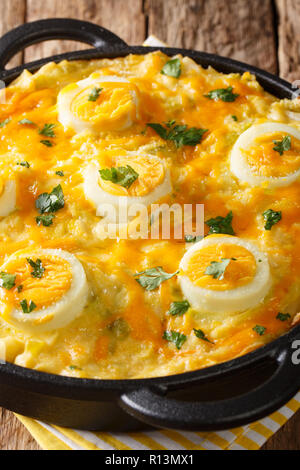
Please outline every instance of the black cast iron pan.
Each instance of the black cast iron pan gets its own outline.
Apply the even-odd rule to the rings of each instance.
[[[296,347],[300,348],[300,325],[282,337],[251,353],[225,363],[201,370],[161,378],[130,380],[92,380],[63,377],[36,371],[9,364],[0,364],[0,405],[21,414],[62,426],[91,430],[123,431],[140,429],[149,426],[203,431],[218,430],[239,426],[261,418],[274,411],[287,402],[300,388],[300,367]],[[108,30],[90,23],[68,19],[49,19],[27,24],[14,29],[0,39],[0,79],[7,84],[25,69],[34,71],[47,62],[55,61],[125,56],[130,53],[142,54],[159,49],[171,56],[178,53],[190,57],[203,66],[211,66],[224,73],[249,71],[254,73],[265,90],[280,98],[291,98],[293,90],[290,84],[273,75],[248,65],[215,55],[185,49],[130,46]],[[12,56],[29,45],[49,39],[73,39],[93,45],[94,49],[72,52],[40,60],[6,71],[5,66]]]

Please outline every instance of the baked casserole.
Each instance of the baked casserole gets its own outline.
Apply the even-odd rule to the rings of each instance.
[[[0,285],[0,343],[8,362],[46,372],[77,377],[116,379],[163,376],[203,368],[235,358],[266,344],[290,329],[297,320],[300,300],[300,105],[297,100],[280,100],[265,92],[251,73],[226,75],[197,65],[192,59],[178,55],[171,59],[160,52],[114,59],[49,63],[33,74],[26,71],[3,91],[0,107]],[[178,237],[172,229],[169,236],[148,237],[154,225],[152,217],[139,238],[128,228],[143,225],[135,210],[136,206],[150,207],[156,204],[180,207],[202,205],[204,209],[204,237],[183,231]],[[130,220],[111,218],[111,210],[122,204],[131,210]],[[107,236],[108,226],[114,229],[115,236]]]

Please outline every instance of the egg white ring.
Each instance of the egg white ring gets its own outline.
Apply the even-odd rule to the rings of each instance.
[[[78,133],[88,129],[89,130],[93,130],[94,126],[93,124],[82,120],[76,117],[71,111],[72,101],[81,90],[84,90],[91,85],[95,85],[101,83],[109,82],[130,83],[129,81],[121,77],[115,76],[99,76],[99,78],[92,78],[91,76],[76,83],[76,88],[75,88],[69,92],[59,93],[57,100],[58,112],[58,121],[66,128],[72,128]],[[127,120],[123,126],[117,130],[124,130],[132,125],[132,120],[130,116],[128,116]],[[137,108],[139,100],[136,93],[133,91],[130,93]]]
[[[241,149],[247,149],[251,143],[253,143],[254,139],[261,135],[273,132],[284,132],[289,134],[300,140],[300,131],[291,126],[284,124],[271,122],[261,124],[252,126],[239,136],[232,150],[230,160],[230,168],[232,173],[241,181],[249,184],[252,186],[259,186],[266,184],[271,188],[287,186],[297,180],[300,176],[300,169],[295,172],[282,177],[269,177],[261,175],[255,175],[248,164],[244,155],[242,154]]]
[[[49,331],[61,328],[72,322],[76,318],[80,315],[86,303],[88,294],[88,285],[86,275],[83,267],[79,260],[73,255],[65,251],[58,249],[45,249],[34,252],[30,252],[30,256],[35,256],[43,259],[43,255],[60,258],[66,261],[70,264],[72,275],[72,280],[69,290],[65,293],[61,299],[48,307],[35,310],[28,314],[24,314],[21,309],[13,309],[7,322],[18,329],[33,333]],[[4,271],[10,260],[19,257],[26,259],[23,251],[19,255],[15,254],[4,263],[1,269]],[[49,316],[49,321],[38,323]],[[27,299],[28,303],[32,299]]]
[[[159,185],[151,192],[144,196],[119,196],[110,194],[102,189],[98,182],[100,177],[98,169],[95,164],[90,164],[84,172],[84,182],[83,187],[86,198],[91,201],[96,208],[96,216],[106,217],[107,222],[113,222],[116,220],[110,218],[106,210],[106,205],[111,205],[116,209],[118,214],[124,208],[129,208],[130,206],[142,204],[146,207],[156,202],[163,197],[172,192],[172,188],[170,171],[167,167],[165,170],[165,176],[163,182]]]
[[[221,291],[211,290],[194,285],[190,279],[186,276],[179,274],[179,280],[184,296],[196,310],[207,313],[234,313],[250,309],[255,307],[262,302],[269,291],[272,283],[269,264],[267,256],[258,249],[255,245],[248,241],[235,237],[221,237],[209,236],[194,244],[186,253],[183,257],[180,264],[180,271],[186,271],[190,258],[196,252],[206,247],[218,244],[235,245],[243,247],[254,255],[256,262],[256,273],[252,281],[245,285],[236,288]],[[243,308],[240,308],[242,298]],[[257,262],[259,258],[262,262]]]
[[[0,217],[6,217],[16,209],[16,182],[13,180],[9,180],[11,181],[6,181],[4,188],[4,190],[0,198]]]

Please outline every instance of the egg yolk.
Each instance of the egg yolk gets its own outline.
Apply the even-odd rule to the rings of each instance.
[[[72,99],[71,108],[71,112],[79,119],[93,125],[97,130],[102,131],[120,130],[129,126],[132,122],[136,121],[137,111],[137,97],[138,91],[134,84],[119,82],[96,82],[80,92]]]
[[[139,176],[128,189],[112,182],[103,180],[100,176],[99,181],[99,185],[104,191],[113,195],[120,196],[140,197],[145,196],[150,193],[163,182],[165,175],[165,168],[161,161],[157,158],[145,156],[135,156],[134,159],[127,156],[117,158],[114,162],[106,163],[108,167],[125,167],[128,165],[132,167]]]
[[[219,291],[230,290],[248,284],[254,278],[256,271],[256,261],[252,253],[245,248],[237,245],[227,244],[216,245],[208,246],[200,250],[193,253],[188,262],[187,268],[184,273],[191,281],[195,285],[199,287]],[[225,270],[223,279],[214,278],[213,276],[205,273],[206,269],[210,266],[213,261],[218,262],[222,262],[223,258],[231,260]]]
[[[36,262],[36,257],[24,256],[11,260],[11,262],[5,266],[5,272],[11,273],[16,275],[15,287],[11,290],[1,289],[1,299],[8,305],[15,308],[20,309],[20,302],[26,299],[28,303],[33,300],[38,309],[48,307],[61,299],[70,288],[72,280],[72,274],[70,264],[66,261],[60,258],[51,256],[43,256],[41,259],[44,270],[41,278],[34,277],[32,274],[34,270],[27,261],[27,257]],[[18,286],[22,286],[22,288],[18,290]]]
[[[274,149],[276,145],[275,141],[281,142],[288,134],[275,132],[277,133],[271,133],[257,137],[248,149],[241,149],[249,165],[254,173],[261,176],[272,177],[284,177],[297,171],[300,167],[300,141],[291,135],[291,148],[288,150],[284,150],[282,154]]]

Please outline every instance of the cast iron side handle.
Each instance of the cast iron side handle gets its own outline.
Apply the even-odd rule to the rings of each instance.
[[[157,427],[196,431],[221,430],[243,425],[258,420],[273,412],[285,404],[300,388],[300,366],[292,363],[291,358],[293,351],[290,347],[291,351],[280,351],[276,356],[277,367],[274,373],[265,383],[243,395],[233,398],[218,401],[200,402],[189,402],[172,399],[162,395],[153,389],[145,388],[122,394],[120,398],[120,406],[128,413],[146,424]]]
[[[74,40],[90,44],[95,47],[114,46],[123,47],[127,46],[125,42],[116,35],[108,30],[95,24],[79,20],[63,18],[57,18],[53,19],[46,19],[24,24],[12,30],[3,36],[0,40],[0,70],[4,70],[6,64],[14,55],[29,46],[42,41],[56,39],[65,39]]]

